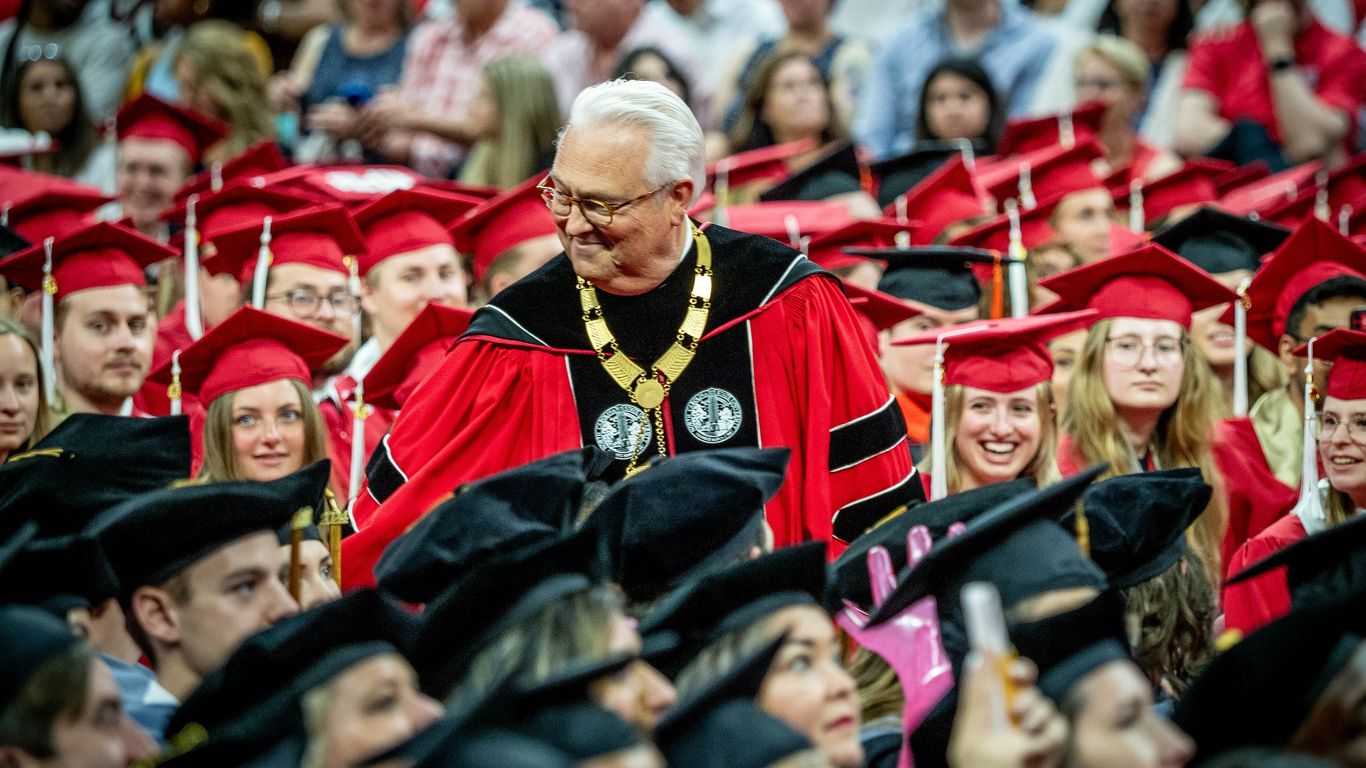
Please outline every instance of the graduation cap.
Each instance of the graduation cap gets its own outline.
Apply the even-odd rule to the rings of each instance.
[[[230,183],[220,191],[199,193],[193,204],[195,215],[195,227],[202,242],[212,242],[219,234],[250,225],[258,226],[266,216],[276,216],[313,205],[309,199],[282,189],[260,189],[242,181]],[[188,196],[160,216],[164,222],[185,222],[191,205]]]
[[[1282,227],[1227,213],[1217,208],[1207,206],[1199,209],[1187,217],[1155,234],[1151,240],[1214,276],[1240,270],[1256,271],[1260,265],[1262,257],[1279,247],[1289,235],[1289,230]]]
[[[159,585],[223,547],[255,533],[273,533],[304,507],[319,507],[330,475],[330,462],[323,460],[278,480],[266,482],[238,481],[196,484],[155,491],[137,496],[103,513],[93,521],[83,534],[98,541],[118,578],[121,602],[125,603],[140,586]]]
[[[924,247],[875,249],[847,249],[848,254],[885,260],[889,265],[878,282],[878,290],[896,297],[943,310],[954,311],[977,305],[981,298],[981,287],[971,267],[974,263],[995,264],[1001,261],[1000,254],[977,249],[951,246],[928,246]]]
[[[225,320],[210,330],[199,340],[164,362],[149,374],[148,380],[195,394],[205,405],[229,392],[282,379],[299,381],[307,385],[311,382],[311,373],[348,344],[345,338],[310,325],[274,315],[249,307],[241,307]]]
[[[923,245],[932,243],[951,225],[983,216],[987,212],[983,202],[984,195],[974,175],[968,168],[960,156],[949,160],[911,189],[896,197],[884,209],[884,214],[902,223],[916,221],[921,225],[912,234],[912,244]]]
[[[263,176],[288,168],[290,164],[275,141],[267,139],[254,143],[242,152],[228,160],[215,161],[203,172],[187,182],[177,194],[178,199],[197,192],[217,192],[233,181]]]
[[[1330,603],[1343,595],[1362,591],[1366,586],[1366,517],[1358,516],[1343,523],[1313,534],[1275,552],[1228,578],[1225,585],[1237,584],[1285,567],[1285,578],[1290,592],[1292,605],[1297,609]]]
[[[1150,222],[1157,221],[1181,206],[1196,205],[1218,200],[1219,195],[1213,181],[1205,170],[1197,166],[1186,165],[1181,168],[1156,180],[1146,181],[1140,178],[1132,180],[1122,189],[1112,191],[1117,210],[1128,211],[1131,231],[1142,232]]]
[[[732,543],[762,523],[764,506],[784,483],[790,452],[787,448],[728,448],[691,453],[665,458],[612,487],[600,502],[587,523],[602,531],[613,558],[614,579],[630,599],[639,602],[651,600],[674,588],[691,575],[750,556],[747,550],[737,556]]]
[[[949,241],[950,245],[993,251],[1020,256],[1020,250],[1028,250],[1059,241],[1058,236],[1051,224],[1053,213],[1064,195],[1041,203],[1031,209],[1020,211],[1017,207],[1015,215],[1005,211],[957,235]],[[1017,238],[1019,247],[1014,246]]]
[[[40,537],[49,538],[78,533],[99,514],[133,496],[162,488],[191,476],[191,439],[188,418],[181,416],[141,419],[95,414],[71,414],[27,452],[12,454],[0,468],[0,540],[30,520],[38,523]]]
[[[741,152],[722,158],[707,169],[707,176],[715,193],[718,205],[724,207],[730,203],[729,193],[732,188],[760,182],[776,183],[788,178],[790,174],[788,161],[795,157],[818,149],[820,145],[813,139],[808,138],[792,142],[767,146]]]
[[[599,476],[611,458],[593,447],[563,452],[492,475],[457,489],[455,495],[437,505],[408,531],[388,545],[374,570],[379,586],[410,603],[431,603],[460,576],[498,554],[505,554],[530,545],[547,543],[573,530],[583,498],[585,485]]]
[[[741,630],[773,612],[794,605],[822,606],[826,595],[828,576],[825,542],[810,542],[779,549],[754,559],[704,574],[688,582],[660,601],[641,623],[640,632],[647,637],[663,633],[675,633],[680,640],[678,648],[657,660],[655,666],[666,675],[675,676],[699,653],[712,643],[729,633]]]
[[[451,229],[457,251],[471,258],[476,281],[481,281],[496,258],[520,243],[558,233],[558,229],[537,187],[543,177],[534,176],[503,194],[489,199],[467,212]]]
[[[1366,331],[1350,329],[1334,329],[1314,340],[1314,351],[1318,359],[1331,362],[1332,366],[1327,375],[1326,395],[1343,400],[1366,399]],[[1297,356],[1308,356],[1308,345],[1304,344],[1292,351]]]
[[[1069,149],[1098,136],[1106,105],[1098,102],[1090,102],[1053,115],[1009,121],[1005,127],[997,154],[1001,157],[1024,154],[1058,147]]]
[[[880,291],[864,288],[845,281],[842,285],[851,305],[858,312],[869,321],[875,331],[887,330],[904,321],[923,314],[921,310],[894,296]]]
[[[1263,212],[1287,200],[1294,200],[1310,185],[1323,169],[1321,161],[1313,161],[1294,166],[1235,188],[1224,194],[1217,203],[1220,208],[1236,215],[1246,215]]]
[[[885,219],[855,221],[838,229],[812,238],[808,244],[807,257],[826,270],[836,270],[866,263],[868,259],[850,256],[842,251],[849,247],[889,247],[897,245],[899,238],[908,238],[916,223],[903,224]]]
[[[51,279],[56,302],[77,291],[128,284],[139,286],[145,285],[144,268],[177,255],[175,251],[129,228],[110,222],[98,222],[54,240],[51,246],[51,267],[47,266],[47,249],[43,243],[37,243],[0,261],[0,272],[11,282],[34,292],[44,286],[46,280]]]
[[[907,154],[880,161],[869,165],[868,169],[876,184],[878,205],[885,208],[893,205],[896,198],[912,189],[954,157],[967,158],[969,165],[975,158],[976,152],[985,148],[966,140],[942,141],[921,141]]]
[[[461,680],[476,656],[514,627],[532,617],[553,602],[603,582],[603,558],[598,537],[590,532],[580,532],[511,550],[489,558],[463,576],[425,607],[423,627],[411,656],[425,690],[443,700]]]
[[[1103,184],[1091,169],[1091,162],[1103,156],[1103,151],[1095,140],[1091,139],[1070,148],[1048,148],[1025,155],[999,160],[988,168],[979,163],[978,174],[983,188],[1002,205],[1006,199],[1016,199],[1023,209],[1034,208],[1040,200],[1056,198],[1071,193],[1093,188],[1103,188]]]
[[[837,596],[866,608],[871,607],[873,602],[867,571],[867,555],[874,547],[881,546],[887,550],[894,570],[898,573],[907,566],[906,545],[911,528],[924,525],[934,540],[943,539],[952,524],[967,521],[1011,499],[1035,490],[1037,486],[1034,477],[1025,477],[1003,483],[992,484],[946,496],[939,500],[912,506],[870,529],[853,541],[833,564],[834,583],[833,590]]]
[[[508,706],[511,714],[507,728],[553,748],[575,760],[585,761],[648,744],[636,727],[614,713],[588,700],[588,685],[630,662],[630,657],[617,657],[606,664],[596,661],[587,661],[585,672],[573,668],[545,682],[519,690]]]
[[[6,553],[0,550],[0,603],[14,603],[39,607],[64,620],[69,608],[97,606],[117,596],[117,579],[99,547],[93,541],[74,535],[65,535],[28,541],[21,541],[6,564]],[[13,538],[1,549],[11,549],[16,542]],[[37,530],[36,523],[27,523],[25,529]]]
[[[1107,465],[1097,465],[1052,485],[1013,498],[967,522],[965,530],[957,536],[940,541],[918,563],[900,575],[896,588],[869,618],[868,626],[882,625],[925,596],[934,595],[941,618],[961,616],[958,598],[962,586],[971,581],[988,581],[996,586],[1007,609],[1024,599],[1051,590],[1085,586],[1103,589],[1105,585],[1101,571],[1083,557],[1069,533],[1052,521],[1078,500],[1087,486],[1107,470]]]
[[[848,226],[853,220],[846,205],[840,202],[818,201],[785,201],[781,202],[736,205],[726,207],[726,226],[733,230],[767,237],[787,244],[794,248],[801,249],[803,240],[807,238],[813,239],[832,233]]]
[[[1055,702],[1063,703],[1076,685],[1092,672],[1114,661],[1130,661],[1126,630],[1124,601],[1117,589],[1110,589],[1082,605],[1062,613],[1033,622],[1014,624],[1007,629],[1011,642],[1018,654],[1033,661],[1038,669],[1038,685],[1041,692]]]
[[[1270,169],[1267,163],[1261,160],[1257,160],[1240,166],[1235,166],[1231,163],[1227,163],[1221,170],[1216,171],[1213,180],[1221,199],[1237,188],[1263,179],[1270,175]],[[1196,163],[1210,167],[1210,163],[1217,162],[1210,158],[1189,158],[1186,163]]]
[[[1257,744],[1284,746],[1305,721],[1316,701],[1360,645],[1366,608],[1366,592],[1357,591],[1320,605],[1297,609],[1254,632],[1210,661],[1177,702],[1172,721],[1196,741],[1195,764],[1234,747]]]
[[[205,151],[229,135],[230,127],[225,123],[184,107],[167,103],[149,94],[145,93],[121,108],[116,115],[116,134],[120,142],[130,138],[171,141],[183,148],[189,160],[190,167],[198,166]]]
[[[397,190],[418,188],[423,185],[424,178],[404,165],[360,165],[315,166],[309,165],[295,166],[252,178],[251,183],[263,187],[283,186],[314,198],[321,202],[339,202],[355,207]]]
[[[252,307],[263,307],[268,272],[270,268],[287,264],[301,264],[350,276],[365,252],[365,241],[347,209],[339,204],[326,204],[299,209],[223,232],[215,238],[217,253],[205,261],[205,268],[216,274],[227,273],[237,275],[242,284],[253,283]]]
[[[760,194],[759,199],[764,202],[796,200],[823,200],[833,196],[863,190],[862,181],[864,169],[859,160],[855,146],[852,142],[845,141],[805,168]]]
[[[1041,280],[1039,285],[1057,293],[1068,307],[1096,309],[1096,320],[1125,317],[1174,321],[1189,329],[1193,311],[1238,300],[1238,296],[1203,271],[1158,245],[1148,244],[1136,250],[1076,268]]]
[[[430,302],[405,328],[386,350],[364,378],[364,392],[366,401],[373,406],[393,410],[400,409],[422,380],[439,365],[447,350],[468,327],[473,314],[471,310]]]
[[[948,329],[936,329],[892,341],[895,346],[935,344],[947,330],[971,331],[946,340],[944,344],[943,377],[945,385],[962,385],[1004,394],[1014,393],[1051,380],[1053,373],[1053,360],[1046,343],[1057,336],[1089,326],[1096,314],[1093,310],[986,321],[978,321]]]
[[[797,753],[814,749],[808,739],[788,725],[763,711],[755,701],[774,659],[787,640],[785,633],[743,658],[733,667],[675,706],[654,730],[653,737],[672,768],[767,768]]]
[[[266,733],[275,730],[275,722],[260,717],[256,722],[242,725],[232,733],[219,738],[210,738],[185,751],[173,754],[157,763],[158,768],[297,768],[304,759],[307,747],[306,738],[299,733],[280,739],[268,738]]]
[[[424,189],[396,190],[355,209],[352,216],[365,237],[365,254],[359,262],[359,274],[363,277],[378,264],[393,256],[436,245],[448,245],[454,248],[454,241],[449,230],[462,216],[483,202],[482,198]]]
[[[1212,494],[1212,488],[1204,482],[1199,468],[1183,468],[1120,476],[1099,482],[1085,491],[1079,505],[1066,511],[1060,520],[1063,526],[1073,531],[1088,556],[1105,571],[1110,588],[1114,590],[1126,589],[1157,577],[1173,566],[1185,552],[1185,533],[1204,510]]]
[[[165,732],[171,737],[190,726],[213,737],[220,726],[227,725],[251,713],[278,692],[292,688],[298,697],[307,692],[300,682],[317,684],[372,656],[387,652],[402,654],[413,641],[420,623],[419,617],[373,588],[349,592],[338,599],[285,619],[247,638],[218,669],[209,674],[173,715]],[[242,685],[245,680],[262,681],[262,685]]]
[[[71,633],[65,622],[35,608],[24,606],[0,606],[0,710],[8,710],[33,677],[47,663],[81,641]]]
[[[1314,287],[1335,277],[1348,276],[1366,280],[1366,250],[1324,222],[1312,218],[1299,225],[1266,260],[1251,281],[1245,295],[1249,303],[1246,326],[1248,337],[1272,352],[1276,352],[1280,337],[1290,331],[1287,327],[1290,311],[1299,300]]]
[[[18,188],[5,192],[0,199],[0,222],[29,243],[37,243],[48,237],[64,237],[93,223],[93,214],[99,208],[115,199],[94,188],[77,186],[47,187],[40,185],[35,191],[32,187]]]

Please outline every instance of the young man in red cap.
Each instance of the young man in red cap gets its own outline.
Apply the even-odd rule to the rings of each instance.
[[[61,413],[101,413],[111,415],[132,415],[132,397],[141,387],[149,369],[156,322],[146,305],[144,267],[175,256],[175,251],[120,225],[102,222],[51,243],[50,272],[45,268],[46,246],[42,242],[0,261],[0,274],[29,291],[42,293],[45,313],[51,312],[52,340],[43,339],[43,349],[51,349],[48,372],[56,371],[55,390],[61,397],[49,401]]]
[[[227,135],[227,125],[182,107],[165,103],[149,95],[143,95],[120,110],[117,119],[117,195],[122,207],[122,212],[139,232],[165,241],[168,229],[160,217],[173,204],[176,192],[200,163],[204,151]]]
[[[457,249],[471,260],[476,283],[482,290],[485,298],[490,298],[538,269],[561,251],[554,221],[546,207],[537,186],[542,177],[538,176],[529,179],[512,190],[486,201],[464,215],[451,231]]]
[[[785,486],[766,509],[778,545],[810,539],[851,539],[884,515],[922,495],[906,447],[904,425],[862,334],[858,318],[836,282],[790,248],[714,225],[703,231],[687,217],[704,177],[702,130],[685,103],[661,85],[642,81],[619,81],[592,87],[578,97],[543,194],[567,252],[484,307],[419,393],[412,395],[370,466],[368,490],[353,513],[360,530],[344,542],[344,583],[370,583],[373,565],[387,544],[459,484],[563,450],[593,443],[615,459],[608,471],[620,475],[646,464],[650,458],[723,446],[786,446],[794,451]]]

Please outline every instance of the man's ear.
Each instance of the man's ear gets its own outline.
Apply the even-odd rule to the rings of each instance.
[[[162,645],[173,646],[179,644],[182,632],[181,619],[175,602],[166,591],[155,587],[145,586],[138,589],[134,594],[131,601],[131,610],[136,621],[148,638]]]
[[[376,312],[377,306],[375,302],[373,289],[370,284],[370,280],[363,278],[359,281],[360,291],[359,299],[361,307],[366,314],[373,318]],[[382,274],[375,274],[376,279],[382,279]]]
[[[677,219],[679,223],[686,219],[688,210],[692,205],[695,185],[692,179],[683,179],[674,183],[669,192],[670,201],[674,206]]]
[[[1301,344],[1293,337],[1287,334],[1282,334],[1278,341],[1278,356],[1283,366],[1292,379],[1302,372],[1303,364],[1298,362],[1291,352]]]

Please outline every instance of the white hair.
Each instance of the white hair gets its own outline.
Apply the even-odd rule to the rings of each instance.
[[[568,121],[557,138],[557,149],[570,127],[602,124],[640,128],[650,137],[650,149],[644,169],[645,181],[652,186],[662,186],[685,178],[693,181],[693,203],[700,197],[706,182],[703,132],[695,116],[677,95],[662,85],[650,81],[617,79],[592,86],[582,91],[573,102]]]

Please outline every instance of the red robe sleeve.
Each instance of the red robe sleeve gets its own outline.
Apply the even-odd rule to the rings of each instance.
[[[1221,558],[1225,567],[1223,573],[1225,578],[1233,574],[1233,556],[1242,546],[1277,520],[1292,508],[1298,496],[1297,491],[1278,480],[1267,464],[1251,420],[1245,417],[1224,420],[1217,425],[1211,447],[1216,466],[1221,476],[1228,512],[1228,522],[1221,548]]]
[[[799,281],[751,320],[754,384],[760,423],[760,441],[763,446],[787,446],[793,451],[785,484],[766,508],[777,546],[815,539],[832,541],[831,558],[843,550],[838,532],[863,531],[862,519],[871,524],[910,498],[921,498],[920,482],[911,463],[901,411],[888,390],[874,352],[862,332],[859,317],[833,279],[813,277]]]
[[[1290,595],[1284,566],[1240,583],[1225,587],[1223,597],[1226,628],[1238,630],[1246,634],[1288,613],[1291,607]],[[1285,516],[1246,542],[1233,554],[1228,563],[1228,574],[1235,574],[1268,556],[1304,538],[1306,534],[1301,521],[1293,516]]]
[[[458,342],[411,396],[381,446],[379,460],[387,461],[406,480],[380,505],[370,493],[362,493],[353,516],[359,530],[342,542],[342,585],[349,590],[373,584],[373,568],[386,546],[461,484],[580,445],[579,425],[564,356],[546,350],[513,346],[471,336]]]
[[[1076,474],[1088,466],[1084,458],[1073,448],[1071,436],[1067,433],[1061,433],[1058,438],[1057,455],[1057,462],[1060,475],[1065,478]]]

